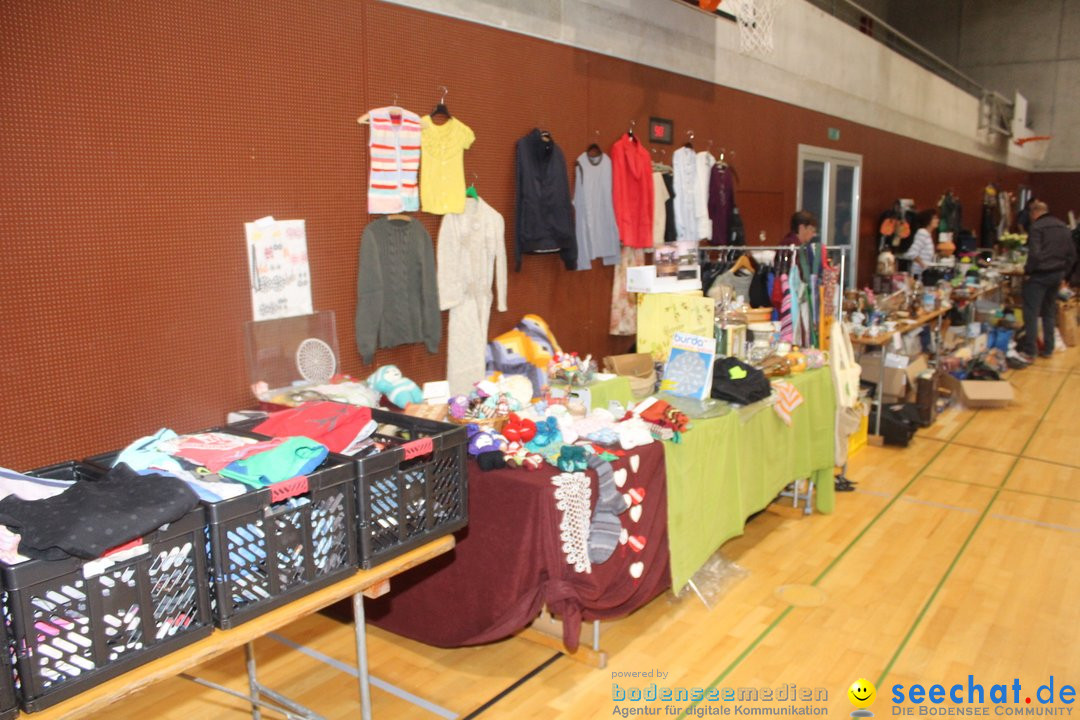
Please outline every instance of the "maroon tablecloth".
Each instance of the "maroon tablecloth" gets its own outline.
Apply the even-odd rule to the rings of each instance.
[[[366,602],[366,619],[384,629],[434,646],[451,647],[488,643],[503,639],[530,625],[544,604],[564,621],[564,641],[570,650],[577,648],[581,621],[629,615],[671,585],[667,536],[666,477],[662,443],[656,443],[629,451],[612,465],[616,471],[625,470],[626,480],[620,492],[642,489],[641,512],[636,522],[629,510],[619,517],[631,540],[617,546],[614,555],[603,564],[593,565],[590,573],[578,573],[566,560],[559,534],[562,512],[557,509],[551,477],[559,473],[551,466],[532,472],[518,468],[484,472],[469,460],[469,526],[460,533],[455,550],[393,579],[389,595]],[[597,497],[597,476],[591,471],[593,507]],[[634,472],[630,456],[638,456],[638,470]]]

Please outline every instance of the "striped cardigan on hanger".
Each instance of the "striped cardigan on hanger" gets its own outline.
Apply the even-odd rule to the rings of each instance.
[[[385,107],[372,110],[368,113],[370,121],[369,147],[371,153],[368,198],[368,213],[373,214],[385,214],[419,211],[419,198],[417,176],[420,164],[421,138],[420,118],[417,114],[395,107]]]

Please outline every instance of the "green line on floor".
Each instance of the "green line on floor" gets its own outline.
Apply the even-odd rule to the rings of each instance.
[[[810,584],[816,587],[832,569],[877,522],[888,509],[892,507],[903,493],[909,488],[949,445],[948,441],[925,438],[924,439],[941,443],[941,447],[920,467],[908,482],[867,524]],[[793,608],[789,605],[705,688],[706,692],[720,684],[788,615]],[[683,709],[678,718],[688,717],[688,712],[698,705],[700,701],[691,704]],[[963,429],[978,413],[977,409],[964,423],[958,431]]]
[[[1007,487],[1002,487],[1002,491],[1007,492],[1068,502],[1080,502],[1080,498],[1072,498]],[[990,489],[998,487],[997,485],[990,485],[967,480],[962,480],[954,478],[950,478],[938,475],[927,474],[922,477],[926,478]]]
[[[875,683],[878,686],[882,686],[886,678],[929,610],[937,596],[948,579],[1004,488],[1005,484],[1009,479],[1045,418],[1056,401],[1065,380],[1064,377],[1054,394],[1055,399],[1048,403],[1042,414],[1018,455],[1014,459],[1012,464],[1000,483],[995,487],[993,496],[989,500],[972,529],[961,545],[953,559],[933,590],[909,629]]]

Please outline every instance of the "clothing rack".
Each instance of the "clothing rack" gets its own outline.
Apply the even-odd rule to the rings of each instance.
[[[704,259],[708,253],[727,252],[737,251],[742,252],[769,251],[781,251],[798,249],[803,246],[791,245],[774,246],[770,245],[744,245],[738,246],[724,245],[716,246],[700,246],[696,249],[699,256],[699,261]],[[835,251],[841,253],[840,260],[840,288],[846,288],[848,256],[852,249],[851,245],[826,245],[822,244],[818,246],[825,252]],[[842,302],[837,302],[837,320],[842,320]],[[653,253],[658,248],[643,248],[645,255]]]

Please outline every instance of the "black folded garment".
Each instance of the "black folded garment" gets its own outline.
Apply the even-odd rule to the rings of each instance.
[[[25,556],[38,559],[59,560],[75,557],[93,559],[110,549],[143,536],[182,517],[198,504],[197,496],[184,480],[157,474],[140,475],[122,462],[100,480],[78,480],[70,488],[51,498],[28,501],[11,494],[0,501],[0,522],[21,536],[18,551]]]
[[[715,361],[711,397],[733,403],[745,405],[765,399],[771,394],[771,386],[769,380],[762,371],[740,361],[732,356]]]

